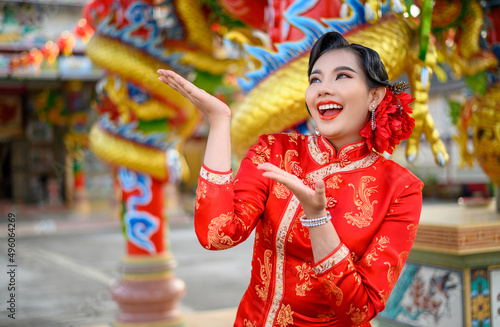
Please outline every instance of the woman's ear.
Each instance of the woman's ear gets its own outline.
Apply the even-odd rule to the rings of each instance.
[[[373,104],[376,107],[381,103],[385,96],[386,92],[386,87],[378,87],[376,88],[371,90],[370,93],[371,95],[370,108]]]

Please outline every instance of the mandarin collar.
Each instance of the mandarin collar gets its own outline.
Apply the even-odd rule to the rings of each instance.
[[[356,161],[366,156],[370,152],[366,143],[364,139],[360,141],[348,144],[340,148],[338,153],[333,146],[326,138],[322,136],[318,136],[316,142],[317,145],[321,152],[328,155],[327,162],[339,162],[343,166],[351,162]]]

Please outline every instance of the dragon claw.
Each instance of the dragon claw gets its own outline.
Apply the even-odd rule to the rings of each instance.
[[[398,0],[393,0],[392,10],[394,14],[399,15],[403,14],[404,8],[400,1]]]
[[[436,160],[438,164],[442,167],[446,166],[446,165],[448,161],[446,157],[442,152],[438,152],[436,155]]]
[[[371,7],[368,3],[365,3],[364,8],[364,12],[366,21],[370,22],[374,22],[375,18],[375,14]]]
[[[407,157],[407,161],[411,163],[414,162],[417,157],[417,154],[415,153],[411,154],[408,154]]]

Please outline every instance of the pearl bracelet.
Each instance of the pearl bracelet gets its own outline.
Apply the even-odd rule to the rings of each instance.
[[[305,227],[315,227],[320,226],[326,224],[330,219],[331,221],[331,216],[329,212],[326,212],[328,213],[324,216],[316,218],[312,218],[310,219],[306,218],[306,215],[300,217],[301,224]]]

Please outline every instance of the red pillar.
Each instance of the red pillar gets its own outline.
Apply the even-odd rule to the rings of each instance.
[[[121,265],[122,279],[112,290],[112,296],[119,306],[119,313],[113,325],[117,327],[151,326],[158,327],[176,327],[185,326],[185,322],[182,314],[178,307],[179,299],[183,295],[185,287],[184,283],[175,277],[172,271],[176,264],[164,240],[164,232],[168,225],[163,217],[164,199],[162,191],[162,182],[154,179],[147,175],[121,167],[117,172],[117,178],[122,191],[122,224],[127,243],[127,254],[122,260]]]

